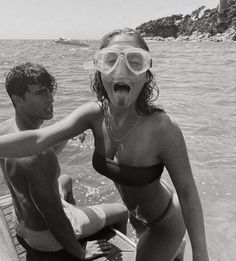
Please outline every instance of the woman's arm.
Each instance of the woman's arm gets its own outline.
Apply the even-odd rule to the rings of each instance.
[[[168,118],[165,122],[162,127],[162,138],[161,157],[169,173],[178,195],[184,219],[185,223],[190,239],[192,248],[193,258],[194,261],[209,261],[207,249],[206,238],[205,234],[203,214],[200,200],[196,186],[194,181],[185,143],[184,138],[181,131],[179,127],[175,124]]]
[[[42,128],[35,130],[22,131],[17,133],[0,136],[0,158],[9,157],[23,157],[38,154],[48,148],[58,143],[71,138],[78,135],[87,129],[91,128],[92,121],[95,113],[99,108],[97,104],[93,102],[94,103],[88,103],[79,107],[68,116],[62,120],[52,125]]]

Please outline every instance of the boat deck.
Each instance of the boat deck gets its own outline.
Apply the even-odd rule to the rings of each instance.
[[[45,253],[37,251],[33,251],[34,258],[30,259],[26,259],[27,250],[18,242],[14,225],[13,220],[13,209],[12,200],[10,195],[5,195],[7,196],[0,197],[0,261],[15,261],[38,260],[42,261],[61,260],[79,260],[73,258],[67,257],[68,254],[63,250],[57,252],[51,253]],[[114,246],[112,251],[108,257],[101,257],[94,260],[103,261],[107,260],[112,261],[128,261],[135,260],[135,254],[136,244],[127,237],[118,231],[111,228],[106,228],[98,233],[86,239],[86,241],[98,239],[104,239],[104,238]]]

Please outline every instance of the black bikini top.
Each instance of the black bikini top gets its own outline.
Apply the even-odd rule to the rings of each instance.
[[[142,187],[147,185],[153,182],[157,179],[160,178],[164,168],[164,163],[159,163],[151,166],[145,167],[136,167],[120,164],[110,159],[105,157],[100,154],[95,150],[93,156],[92,162],[93,166],[96,171],[112,180],[120,185],[132,187]]]

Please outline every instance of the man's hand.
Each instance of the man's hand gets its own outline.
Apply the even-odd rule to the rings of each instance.
[[[105,239],[103,240],[87,241],[84,247],[86,248],[84,249],[85,255],[83,260],[91,260],[97,257],[104,256],[108,255],[112,249],[111,243],[110,245]]]

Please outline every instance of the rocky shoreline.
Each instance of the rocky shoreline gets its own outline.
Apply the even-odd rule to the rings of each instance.
[[[144,37],[144,38],[147,42],[156,41],[181,41],[200,42],[224,42],[229,41],[227,42],[232,42],[236,41],[236,31],[234,28],[230,28],[230,29],[226,31],[223,33],[217,33],[217,34],[213,36],[208,33],[203,33],[195,31],[190,35],[180,35],[176,38],[172,37],[166,37],[166,38],[158,36],[152,37]]]
[[[213,42],[236,41],[236,0],[221,0],[217,8],[211,9],[207,9],[204,5],[195,10],[190,14],[183,16],[182,14],[178,14],[150,21],[142,24],[136,28],[147,41],[183,41],[206,42]]]

